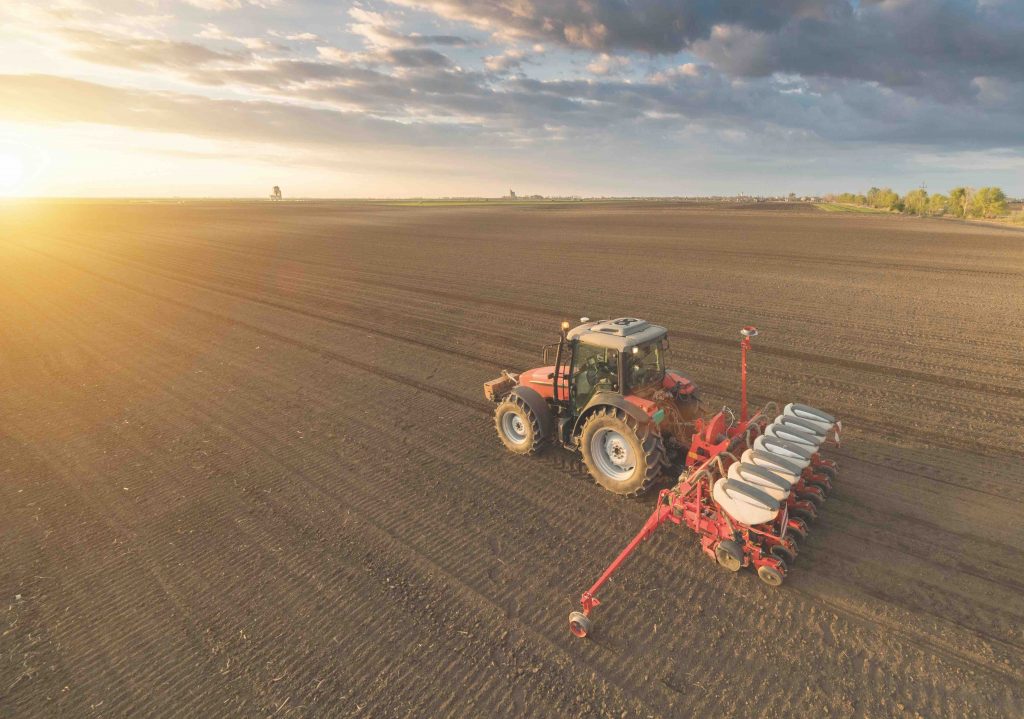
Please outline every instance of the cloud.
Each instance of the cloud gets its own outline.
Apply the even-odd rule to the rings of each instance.
[[[429,48],[376,48],[363,52],[353,52],[331,46],[318,46],[316,50],[320,58],[345,66],[374,66],[385,65],[397,68],[444,68],[453,66],[452,61],[445,55]]]
[[[776,30],[791,18],[818,15],[832,4],[846,4],[841,0],[784,0],[771,3],[751,2],[744,0],[721,0],[714,2],[703,0],[548,0],[542,2],[524,2],[520,0],[393,0],[396,4],[428,10],[445,18],[467,21],[481,27],[499,30],[513,36],[542,38],[574,47],[600,51],[618,49],[658,53],[673,53],[683,49],[696,39],[707,37],[715,25],[725,23],[761,30]]]
[[[0,120],[28,123],[88,123],[128,127],[135,129],[245,141],[341,147],[356,144],[365,144],[439,147],[470,144],[479,133],[475,128],[450,124],[400,123],[353,113],[274,102],[223,100],[178,93],[144,91],[115,87],[49,75],[0,75]]]
[[[657,84],[663,84],[668,83],[679,77],[687,77],[694,78],[699,77],[703,74],[711,71],[709,66],[704,66],[691,62],[686,63],[653,73],[650,77],[651,82]]]
[[[510,49],[501,54],[484,57],[484,65],[488,71],[498,73],[504,73],[521,67],[523,60],[528,56],[525,51],[518,49]]]
[[[349,51],[333,46],[317,46],[316,50],[319,57],[325,60],[341,64],[345,64],[360,60],[361,58],[366,57],[365,53],[358,53]]]
[[[293,26],[290,14],[277,25],[260,11],[217,16],[216,22],[155,28],[97,25],[103,13],[49,19],[49,37],[62,39],[66,54],[95,63],[147,72],[129,81],[148,88],[188,84],[193,94],[172,94],[59,84],[54,77],[38,81],[51,92],[82,98],[86,110],[66,112],[67,121],[118,123],[153,122],[149,129],[239,136],[268,142],[329,141],[317,122],[348,139],[402,143],[415,136],[447,146],[458,131],[474,142],[484,137],[494,149],[536,144],[551,148],[584,142],[606,146],[769,148],[783,160],[818,142],[847,147],[912,147],[918,152],[1021,147],[1020,117],[1024,116],[1024,85],[1018,72],[1021,43],[1010,42],[1022,11],[1003,3],[1003,27],[993,30],[992,7],[949,1],[896,0],[855,7],[842,0],[779,0],[769,8],[736,0],[673,3],[601,0],[491,2],[398,0],[434,11],[436,18],[395,10],[390,13],[358,6],[347,9],[348,34],[326,22]],[[43,117],[43,100],[21,100],[9,89],[10,114],[29,104]],[[99,96],[114,104],[106,116],[90,103]],[[249,99],[228,105],[202,94]],[[222,117],[188,120],[188,113],[218,113]],[[482,48],[478,53],[448,51],[468,44]],[[274,39],[299,43],[285,53]],[[445,18],[463,18],[475,27],[453,24]],[[276,26],[257,38],[253,27]],[[50,106],[67,110],[57,97]],[[315,26],[321,35],[299,28]],[[915,26],[927,37],[914,37]]]
[[[446,67],[452,64],[451,60],[446,56],[432,49],[390,49],[385,51],[381,57],[387,63],[398,67],[415,68],[421,68],[425,67],[434,68]]]
[[[982,3],[926,0],[905,0],[840,8],[821,17],[795,19],[771,33],[740,27],[718,27],[709,37],[694,44],[692,50],[731,75],[747,77],[763,76],[778,72],[874,82],[907,94],[924,94],[948,102],[971,97],[973,78],[984,76],[1020,79],[1024,63],[1024,4],[987,5]]]
[[[604,76],[619,72],[623,70],[629,66],[631,62],[628,57],[611,55],[607,53],[602,53],[587,65],[587,70],[594,75]]]
[[[778,72],[874,82],[905,92],[949,100],[970,96],[973,77],[1021,77],[1024,64],[1024,3],[963,0],[893,0],[855,3],[848,0],[780,0],[771,3],[742,0],[548,0],[536,3],[519,0],[392,0],[397,4],[428,10],[441,17],[469,22],[508,38],[528,38],[601,53],[673,54],[689,50],[733,77],[765,77]],[[600,56],[593,61],[599,71],[607,65]]]
[[[268,50],[274,48],[273,44],[261,38],[253,37],[241,37],[229,34],[220,29],[217,25],[211,23],[203,24],[203,29],[195,35],[199,38],[228,41],[238,43],[251,50]]]
[[[72,54],[89,62],[119,67],[137,68],[144,67],[163,67],[181,70],[218,62],[237,62],[246,58],[244,54],[219,52],[203,45],[190,42],[120,36],[113,36],[90,30],[63,30],[60,35],[70,44]]]
[[[215,12],[222,12],[228,10],[233,10],[238,9],[243,6],[241,0],[183,0],[184,3],[200,9]]]
[[[281,0],[180,0],[185,4],[190,5],[199,9],[211,12],[222,12],[241,9],[244,5],[266,9],[280,4]]]
[[[361,37],[372,46],[380,48],[410,48],[434,45],[460,47],[470,44],[465,38],[455,35],[425,35],[417,33],[403,33],[396,30],[397,20],[393,17],[359,7],[349,8],[348,14],[354,22],[349,24],[348,30]]]
[[[314,33],[308,32],[284,33],[274,30],[269,30],[267,34],[271,36],[291,41],[308,42],[320,42],[322,41],[321,37]]]
[[[734,143],[738,138],[815,139],[846,143],[864,142],[924,145],[939,143],[948,148],[1020,146],[1019,118],[1024,109],[1024,95],[1018,82],[980,77],[973,83],[975,102],[946,108],[927,96],[901,95],[878,83],[777,74],[738,80],[710,64],[684,63],[629,82],[614,79],[614,72],[627,64],[622,56],[599,54],[588,68],[598,79],[532,79],[521,71],[527,52],[513,48],[485,59],[481,72],[458,68],[448,57],[430,48],[371,48],[357,53],[330,46],[317,46],[318,59],[258,57],[244,50],[229,54],[191,43],[106,37],[99,33],[74,33],[76,53],[120,67],[165,68],[199,85],[231,87],[301,103],[326,103],[341,110],[404,122],[453,124],[472,128],[501,142],[534,142],[560,138],[569,133],[612,141],[642,128],[651,140],[678,142],[678,133],[698,122],[714,127],[720,138]]]

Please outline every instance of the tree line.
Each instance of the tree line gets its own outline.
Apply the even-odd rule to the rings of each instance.
[[[916,215],[929,215],[936,216],[947,215],[956,217],[993,218],[1004,216],[1008,213],[1008,200],[1002,189],[997,187],[984,187],[977,189],[966,187],[955,187],[946,195],[939,193],[929,195],[925,189],[915,189],[901,196],[890,188],[882,188],[872,187],[866,194],[844,193],[825,197],[830,201],[864,206]]]

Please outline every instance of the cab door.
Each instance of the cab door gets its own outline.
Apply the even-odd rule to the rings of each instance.
[[[587,406],[594,394],[604,391],[619,391],[619,354],[616,350],[580,344],[577,344],[574,354],[570,380],[570,400],[571,414],[574,418]]]

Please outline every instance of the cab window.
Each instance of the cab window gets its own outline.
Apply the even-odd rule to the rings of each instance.
[[[630,391],[646,387],[659,385],[663,382],[665,374],[665,352],[661,342],[653,342],[647,345],[642,345],[627,351],[626,358],[626,371],[627,381]]]
[[[591,346],[581,344],[577,346],[574,359],[572,388],[574,404],[579,408],[583,408],[597,391],[618,391],[618,354],[616,350]]]

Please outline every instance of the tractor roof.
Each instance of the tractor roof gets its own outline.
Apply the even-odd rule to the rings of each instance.
[[[618,319],[590,322],[577,326],[568,332],[568,339],[577,339],[584,344],[623,351],[628,348],[658,339],[668,334],[666,328],[635,318],[618,318]]]

